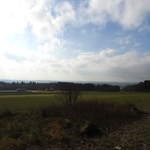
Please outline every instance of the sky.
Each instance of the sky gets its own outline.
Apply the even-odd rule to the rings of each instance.
[[[150,0],[12,0],[0,0],[0,79],[19,80],[48,80],[71,81],[109,81],[130,82],[134,82],[146,80],[150,80],[150,4]]]

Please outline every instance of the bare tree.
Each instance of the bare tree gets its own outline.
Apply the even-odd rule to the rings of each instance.
[[[63,91],[63,96],[64,94],[66,104],[70,105],[74,105],[77,101],[78,98],[80,94],[80,91],[77,86],[74,85],[76,84],[68,84],[64,90]]]
[[[66,103],[66,104],[70,105],[74,105],[77,101],[78,98],[80,94],[80,91],[78,90],[74,90],[70,89],[65,91],[64,92]]]

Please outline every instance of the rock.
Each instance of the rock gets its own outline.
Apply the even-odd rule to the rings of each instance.
[[[96,125],[91,123],[89,123],[85,124],[85,125],[81,127],[80,134],[82,136],[90,137],[101,136],[103,135],[103,133]]]
[[[120,150],[123,149],[119,146],[115,146],[114,149],[116,150]]]

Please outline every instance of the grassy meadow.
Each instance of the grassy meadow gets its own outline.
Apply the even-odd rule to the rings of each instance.
[[[65,106],[65,98],[63,94],[47,92],[48,93],[32,94],[13,94],[5,95],[4,93],[0,95],[0,150],[69,150],[110,150],[150,150],[150,118],[149,114],[141,114],[141,112],[150,112],[150,93],[130,93],[120,92],[116,93],[86,92],[81,93],[78,99],[78,103],[73,106]],[[94,129],[100,134],[90,137],[87,129],[89,128],[91,124],[94,124],[92,132],[94,132]],[[134,107],[141,111],[137,112],[130,109]]]
[[[0,95],[0,111],[7,110],[29,110],[47,107],[48,106],[52,104],[60,104],[64,102],[64,98],[61,94],[57,93],[48,93],[46,94],[32,94],[10,95]],[[146,110],[150,110],[150,93],[131,93],[119,92],[115,93],[115,92],[110,93],[106,92],[103,93],[99,92],[83,92],[84,93],[81,93],[79,99],[78,97],[78,101],[89,101],[94,100],[111,102],[124,103],[128,103],[135,104],[138,108]]]

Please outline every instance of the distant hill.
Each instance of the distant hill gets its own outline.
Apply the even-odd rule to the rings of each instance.
[[[117,82],[109,81],[111,82],[107,81],[75,81],[69,80],[71,81],[67,80],[69,81],[64,80],[66,81],[61,80],[63,81],[59,80],[8,80],[0,79],[0,82],[5,82],[9,83],[16,82],[22,82],[22,81],[26,83],[32,82],[41,83],[51,83],[62,82],[66,82],[81,83],[89,83],[101,85],[105,84],[114,85],[120,86],[120,88],[122,88],[128,86],[137,84],[139,82]]]
[[[29,90],[43,90],[60,91],[69,90],[74,89],[72,90],[87,91],[98,91],[105,92],[103,91],[115,92],[119,92],[120,90],[120,86],[116,85],[114,85],[103,83],[89,83],[81,82],[83,83],[75,82],[68,82],[46,81],[48,82],[44,81],[28,81],[10,80],[4,80],[0,81],[0,90],[14,90],[18,89]]]

